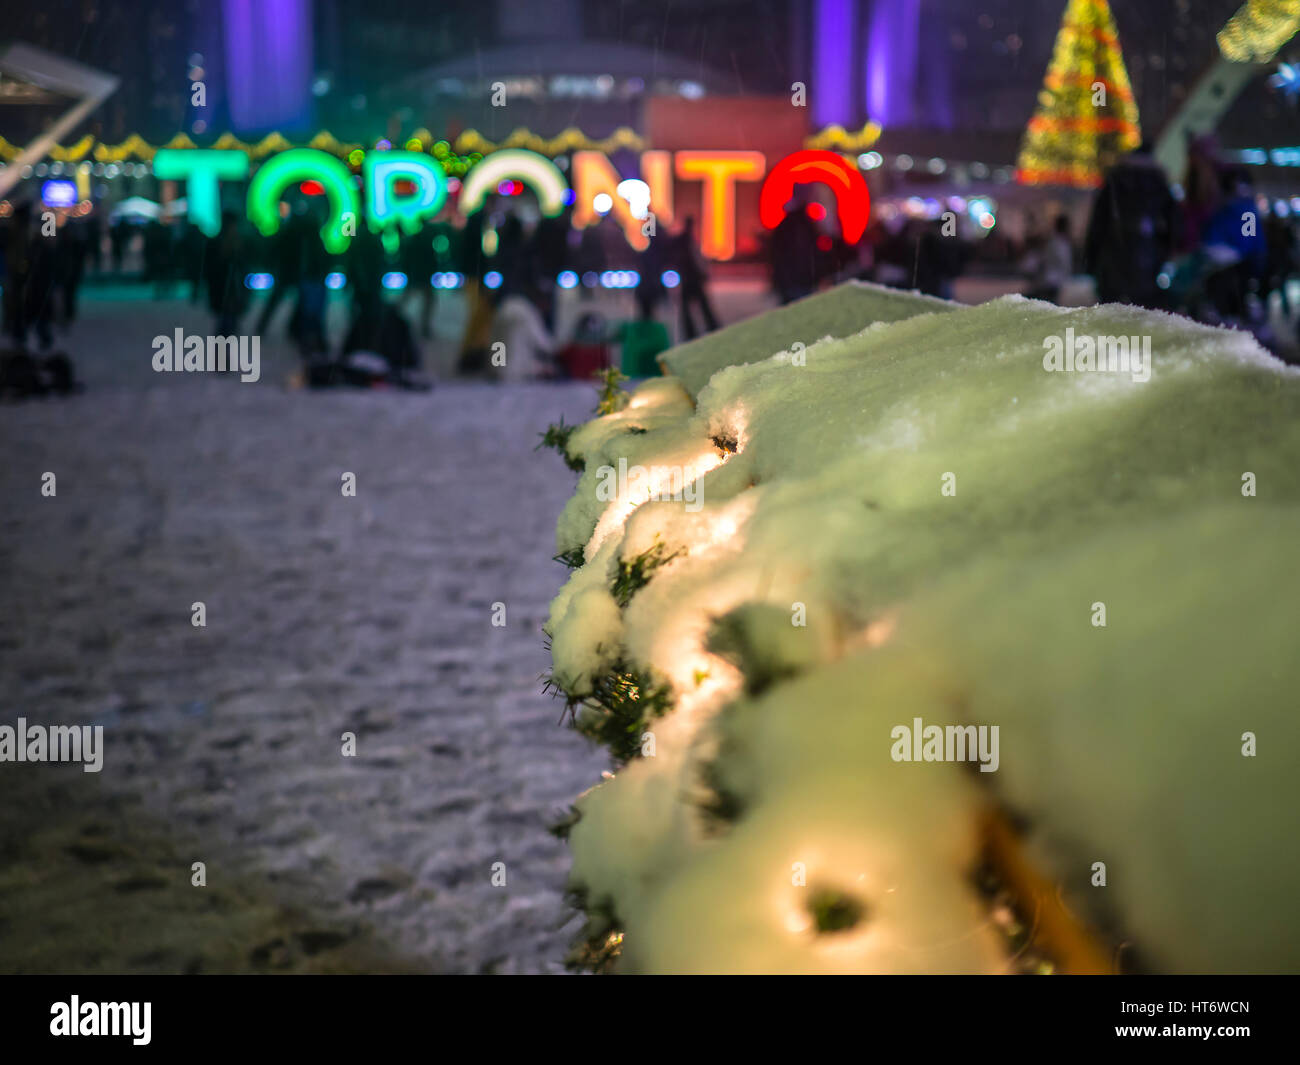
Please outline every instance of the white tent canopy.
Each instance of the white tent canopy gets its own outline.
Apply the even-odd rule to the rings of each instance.
[[[116,221],[122,217],[148,219],[157,219],[161,217],[164,209],[157,203],[144,197],[134,196],[123,200],[113,207],[110,213],[110,221]]]

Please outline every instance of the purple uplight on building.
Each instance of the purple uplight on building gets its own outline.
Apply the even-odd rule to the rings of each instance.
[[[915,121],[915,92],[919,46],[920,0],[890,0],[872,5],[867,42],[866,87],[867,110],[873,120],[886,127],[912,125]]]
[[[939,33],[927,33],[920,41],[920,55],[916,72],[923,124],[933,128],[950,130],[954,128],[956,121],[953,105],[953,77],[949,43],[945,36]]]
[[[812,62],[816,78],[810,94],[814,121],[819,126],[853,121],[856,113],[853,71],[855,30],[858,8],[857,0],[815,0]]]
[[[307,129],[311,123],[313,47],[311,7],[310,0],[223,0],[223,23],[230,121],[235,132]]]
[[[814,75],[809,95],[814,125],[855,124],[868,118],[888,128],[913,125],[952,126],[951,79],[947,66],[946,35],[935,33],[922,40],[920,33],[922,0],[812,0],[811,64]],[[926,70],[922,76],[923,56]]]

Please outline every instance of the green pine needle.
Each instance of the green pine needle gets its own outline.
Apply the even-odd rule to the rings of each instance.
[[[660,539],[656,538],[651,547],[630,560],[619,559],[618,570],[611,585],[611,591],[620,607],[626,607],[637,592],[648,583],[653,572],[673,559],[685,553],[683,548],[670,553]]]
[[[818,932],[824,934],[845,931],[857,925],[865,915],[866,909],[862,903],[851,895],[827,887],[812,890],[807,902],[807,907]]]
[[[559,562],[571,569],[576,569],[585,564],[585,555],[583,547],[574,547],[566,550],[554,556],[553,561]]]
[[[585,467],[585,461],[580,457],[572,457],[568,452],[568,443],[577,426],[566,424],[562,415],[558,422],[550,424],[545,431],[540,434],[541,440],[535,449],[550,448],[556,450],[564,460],[568,467],[576,472],[582,472]]]
[[[628,403],[630,396],[621,386],[621,382],[627,379],[617,368],[610,367],[600,372],[595,376],[600,384],[598,404],[594,412],[600,416],[612,414],[622,410]]]

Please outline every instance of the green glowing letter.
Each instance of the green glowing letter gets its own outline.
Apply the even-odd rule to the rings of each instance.
[[[240,180],[248,174],[249,158],[243,151],[234,150],[159,149],[152,160],[155,178],[166,180],[185,180],[189,219],[207,236],[216,236],[220,228],[220,205],[219,180]]]
[[[334,156],[315,149],[292,149],[276,155],[261,166],[250,184],[248,192],[248,215],[263,236],[273,235],[280,226],[279,202],[282,194],[289,185],[306,180],[314,180],[320,183],[329,199],[331,214],[321,229],[322,242],[330,253],[339,253],[345,250],[350,242],[348,221],[354,222],[358,209],[358,199],[348,167]]]

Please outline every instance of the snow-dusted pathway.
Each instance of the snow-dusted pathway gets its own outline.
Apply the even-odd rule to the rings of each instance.
[[[535,971],[559,968],[573,925],[561,898],[568,856],[544,825],[598,778],[607,758],[558,722],[560,706],[538,692],[548,660],[539,626],[565,572],[552,561],[554,519],[573,479],[554,454],[533,452],[539,431],[562,413],[571,422],[591,410],[590,386],[444,386],[429,394],[285,391],[288,354],[266,346],[260,384],[149,371],[150,337],[176,327],[206,334],[207,316],[181,303],[88,303],[69,344],[91,389],[80,397],[0,407],[0,669],[5,691],[0,720],[104,725],[107,746],[102,774],[46,765],[0,766],[0,971],[364,968]],[[208,887],[191,887],[191,862],[206,861]],[[56,473],[57,496],[41,497],[43,472]],[[343,733],[356,734],[356,758],[341,755]],[[342,474],[356,474],[356,498],[341,494]],[[205,604],[206,627],[191,625],[193,603]],[[506,626],[492,626],[493,603],[505,603]],[[505,887],[491,883],[493,862],[505,863]]]

